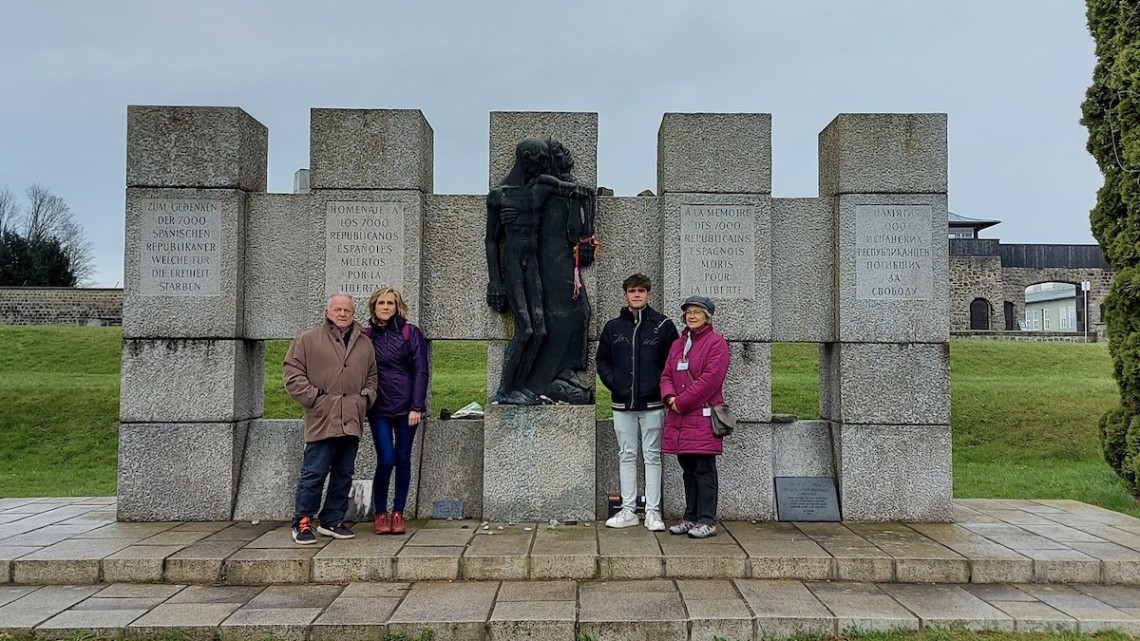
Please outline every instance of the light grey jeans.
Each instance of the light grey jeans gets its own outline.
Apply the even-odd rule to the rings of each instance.
[[[623,509],[635,510],[637,493],[637,457],[639,440],[645,467],[645,510],[661,512],[661,457],[660,452],[663,423],[666,409],[662,409],[640,411],[613,411],[614,429],[618,447],[619,473]]]

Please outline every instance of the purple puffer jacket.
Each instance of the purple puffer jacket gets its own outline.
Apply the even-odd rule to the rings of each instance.
[[[371,340],[376,359],[379,379],[377,399],[368,412],[369,418],[380,416],[389,417],[404,416],[413,410],[425,412],[429,370],[429,359],[427,343],[420,329],[397,315],[385,325],[381,326],[371,322],[364,332]]]
[[[661,377],[661,389],[663,400],[674,396],[678,411],[667,410],[661,441],[661,452],[669,454],[707,454],[718,455],[723,453],[723,441],[712,433],[710,416],[705,414],[705,406],[724,403],[723,386],[729,366],[730,358],[727,340],[707,324],[692,332],[687,326],[671,347],[666,365]],[[681,361],[685,342],[691,332],[693,337],[692,346],[688,355],[688,372],[676,369]]]

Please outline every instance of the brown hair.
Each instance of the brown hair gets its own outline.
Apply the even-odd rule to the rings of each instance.
[[[396,303],[396,313],[406,321],[408,318],[409,310],[407,305],[399,291],[391,287],[382,287],[373,292],[368,301],[369,318],[374,322],[379,322],[375,315],[375,306],[377,301],[384,296],[390,293],[394,295]]]
[[[623,291],[627,291],[632,288],[637,287],[643,287],[647,292],[651,290],[651,282],[648,276],[639,273],[635,273],[624,280],[622,284]]]

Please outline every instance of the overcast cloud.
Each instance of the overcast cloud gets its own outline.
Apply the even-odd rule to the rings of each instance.
[[[1082,2],[1047,0],[756,0],[712,2],[590,0],[564,3],[203,0],[176,3],[137,0],[5,1],[0,6],[0,184],[20,194],[30,183],[42,183],[67,200],[94,243],[98,286],[113,286],[122,282],[126,109],[131,104],[240,106],[269,128],[269,191],[290,192],[294,170],[308,166],[309,108],[421,108],[435,131],[435,193],[486,193],[488,112],[495,110],[596,111],[599,115],[599,183],[625,196],[656,187],[656,132],[664,112],[757,112],[773,114],[773,195],[783,197],[817,195],[817,135],[837,113],[849,112],[946,112],[949,120],[949,205],[956,214],[1004,221],[983,234],[1007,242],[1092,243],[1087,216],[1102,178],[1085,147],[1079,108],[1095,62]]]

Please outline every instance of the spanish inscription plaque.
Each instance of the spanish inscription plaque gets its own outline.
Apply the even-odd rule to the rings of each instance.
[[[326,296],[340,291],[350,294],[357,299],[365,299],[375,290],[383,286],[404,288],[404,203],[391,202],[334,201],[326,204]]]
[[[932,238],[932,207],[928,205],[857,205],[855,209],[856,223],[855,255],[856,261],[856,298],[884,300],[931,300],[933,291]]]
[[[840,514],[834,478],[828,477],[775,477],[775,487],[777,506],[777,520],[782,521],[840,521]]]
[[[687,204],[681,206],[680,225],[681,273],[680,278],[681,296],[700,295],[724,299],[754,299],[756,276],[755,221],[756,207],[749,205],[709,205]]]
[[[139,289],[142,296],[216,296],[220,294],[221,242],[221,213],[222,201],[205,199],[143,199],[138,202],[141,209],[141,235],[139,269]]]

